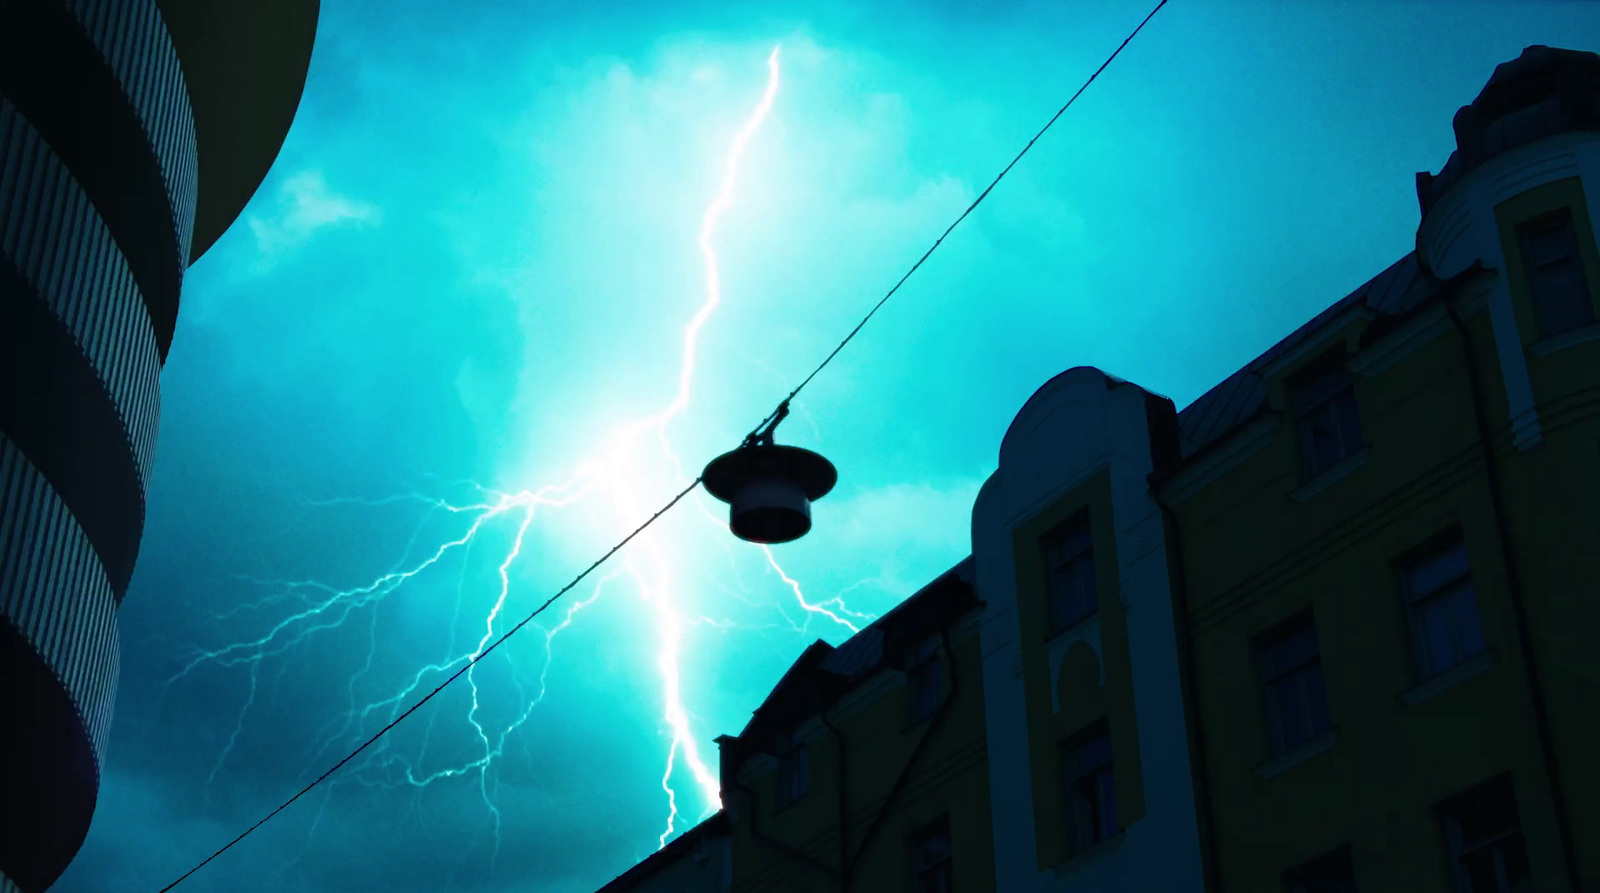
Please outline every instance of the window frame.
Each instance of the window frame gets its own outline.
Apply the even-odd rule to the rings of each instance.
[[[1549,338],[1594,324],[1598,321],[1593,290],[1585,266],[1575,212],[1570,206],[1561,205],[1515,224],[1515,241],[1539,339]],[[1564,295],[1552,295],[1540,288],[1540,270],[1568,261],[1576,269],[1578,288],[1573,307],[1554,307],[1552,302],[1569,297]],[[1537,263],[1533,242],[1537,236],[1561,230],[1570,237],[1572,252],[1557,260]],[[1549,322],[1549,312],[1571,311],[1580,306],[1582,310],[1576,314],[1577,321],[1567,324]]]
[[[1063,822],[1067,829],[1067,849],[1070,855],[1076,856],[1116,836],[1125,828],[1121,822],[1116,779],[1116,756],[1106,718],[1061,741],[1058,751],[1058,762],[1060,774],[1060,794]],[[1086,769],[1078,755],[1092,745],[1104,740],[1105,760]],[[1086,840],[1076,814],[1080,798],[1088,803],[1091,811],[1089,836]],[[1069,758],[1073,768],[1068,768]]]
[[[1044,575],[1044,588],[1046,599],[1046,639],[1052,638],[1085,622],[1099,612],[1099,586],[1094,531],[1089,511],[1086,507],[1049,528],[1038,540]],[[1087,605],[1078,604],[1076,612],[1063,616],[1057,609],[1059,595],[1058,580],[1071,579],[1072,585],[1087,588]],[[1080,589],[1074,596],[1081,598],[1086,594]]]
[[[945,696],[944,661],[941,649],[942,641],[940,637],[932,637],[914,646],[907,648],[907,682],[908,696],[907,709],[908,725],[918,724],[932,717],[942,704]]]
[[[1531,888],[1532,872],[1513,777],[1507,773],[1486,780],[1443,801],[1436,807],[1443,834],[1452,893],[1517,893]],[[1474,806],[1499,819],[1509,814],[1509,824],[1499,830],[1469,844],[1462,829],[1464,812]],[[1476,890],[1465,863],[1467,858],[1487,850],[1492,854],[1496,875],[1494,890],[1484,891]],[[1507,869],[1508,847],[1520,848],[1520,860],[1525,873],[1518,879],[1522,886],[1513,886]],[[1503,802],[1494,803],[1496,796],[1504,798]]]
[[[778,763],[776,808],[781,809],[800,801],[809,791],[807,743],[792,732],[778,736],[776,757]]]
[[[1483,612],[1464,537],[1459,528],[1454,528],[1401,557],[1395,568],[1401,603],[1407,628],[1414,676],[1417,682],[1427,681],[1467,662],[1488,650],[1487,638],[1483,628]],[[1451,619],[1450,634],[1455,660],[1447,665],[1435,663],[1422,609],[1425,605],[1445,603]],[[1415,576],[1453,557],[1456,552],[1460,553],[1460,570],[1420,591]],[[1462,610],[1469,610],[1475,630],[1469,630],[1463,626]],[[1477,636],[1476,651],[1469,640],[1471,632]]]
[[[1337,349],[1309,364],[1290,377],[1287,383],[1288,399],[1297,442],[1297,456],[1302,483],[1315,480],[1361,452],[1366,446],[1360,414],[1360,406],[1355,393],[1355,376],[1346,363],[1347,358],[1344,349]],[[1325,464],[1319,461],[1313,417],[1320,417],[1324,412],[1334,428],[1338,443],[1338,456]],[[1326,385],[1330,379],[1338,379],[1335,386]],[[1318,387],[1326,389],[1326,393],[1316,394]]]
[[[1332,711],[1328,696],[1320,637],[1313,611],[1306,609],[1295,614],[1256,637],[1252,643],[1264,706],[1269,754],[1274,757],[1285,756],[1333,731]],[[1320,692],[1323,716],[1316,716],[1315,704],[1304,682],[1297,682],[1296,687],[1301,694],[1302,718],[1306,719],[1307,735],[1303,740],[1290,741],[1274,686],[1290,679],[1301,679],[1312,674],[1313,670]],[[1279,670],[1274,661],[1277,649],[1285,645],[1297,635],[1308,630],[1316,647],[1312,656],[1287,669]],[[1319,728],[1317,722],[1319,718],[1324,722]]]
[[[951,893],[954,889],[954,844],[949,812],[944,814],[918,827],[908,836],[908,865],[910,876],[910,890],[914,893]],[[941,839],[944,843],[942,854],[926,863],[921,860],[926,843]],[[944,887],[922,885],[925,880],[942,875],[944,882]]]

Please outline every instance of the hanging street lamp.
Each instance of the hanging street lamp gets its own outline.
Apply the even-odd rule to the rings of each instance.
[[[711,461],[701,477],[707,493],[730,505],[730,530],[740,539],[761,544],[778,544],[798,540],[812,528],[810,504],[830,492],[838,480],[835,466],[820,454],[798,447],[774,444],[774,428],[788,413],[787,399],[764,431],[750,436],[740,447]]]

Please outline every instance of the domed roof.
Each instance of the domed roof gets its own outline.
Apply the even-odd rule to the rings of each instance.
[[[1600,87],[1600,54],[1538,45],[1526,47],[1518,58],[1498,65],[1487,84],[1471,105],[1486,119],[1497,118],[1519,109],[1534,105],[1556,95],[1565,69],[1570,68],[1585,80],[1591,93]]]
[[[1417,174],[1418,195],[1423,214],[1453,185],[1486,160],[1526,144],[1570,131],[1600,131],[1600,54],[1536,45],[1527,47],[1518,58],[1498,65],[1476,100],[1458,111],[1453,122],[1458,146],[1437,176],[1424,172]]]

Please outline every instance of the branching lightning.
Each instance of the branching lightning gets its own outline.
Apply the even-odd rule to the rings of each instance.
[[[343,589],[317,580],[248,582],[268,589],[265,596],[213,615],[215,621],[280,614],[261,634],[208,650],[194,650],[170,678],[169,685],[207,666],[248,668],[250,692],[210,775],[214,781],[238,741],[255,698],[262,664],[306,643],[314,635],[341,628],[360,612],[369,612],[369,649],[365,663],[346,683],[347,711],[322,729],[312,761],[321,761],[339,749],[340,743],[389,721],[445,676],[477,657],[500,633],[519,588],[511,570],[527,557],[529,532],[545,514],[582,504],[605,511],[619,530],[648,514],[652,471],[663,461],[682,483],[688,481],[668,429],[692,404],[700,336],[724,299],[715,236],[734,203],[746,149],[767,121],[781,83],[778,48],[767,57],[767,84],[757,104],[736,132],[723,157],[716,192],[702,214],[697,239],[705,276],[705,297],[682,331],[682,355],[672,399],[661,410],[632,422],[558,485],[506,494],[468,483],[474,498],[459,503],[411,492],[373,500],[342,498],[309,503],[308,508],[352,507],[387,511],[419,506],[423,512],[400,565],[358,586]],[[434,728],[449,721],[432,712],[419,745],[406,746],[386,737],[343,779],[346,783],[420,789],[449,779],[470,777],[491,818],[497,855],[502,819],[495,800],[495,762],[504,756],[508,739],[524,725],[545,697],[556,638],[603,595],[625,581],[645,603],[656,649],[652,665],[659,688],[661,720],[668,740],[660,783],[668,808],[658,847],[678,830],[689,801],[707,813],[719,807],[720,781],[704,756],[686,704],[681,668],[685,630],[703,626],[718,630],[786,628],[806,633],[818,619],[855,633],[872,616],[848,609],[841,595],[812,603],[768,547],[762,547],[765,561],[803,614],[798,624],[781,601],[775,604],[785,623],[748,626],[687,611],[679,596],[680,568],[654,528],[621,555],[621,563],[584,598],[567,604],[558,623],[544,627],[537,674],[519,674],[511,655],[529,652],[529,642],[467,671],[470,705],[464,717],[476,743],[469,758],[441,759]],[[388,696],[361,703],[357,684],[372,674],[377,641],[375,611],[389,597],[472,548],[492,546],[490,532],[509,540],[497,562],[497,589],[470,649],[451,641],[443,654],[389,689]],[[430,518],[442,517],[461,526],[458,534],[410,558]],[[510,671],[515,697],[510,709],[491,703],[485,674]],[[468,601],[463,570],[450,630]],[[715,536],[726,545],[726,524],[697,499],[703,514],[722,528]],[[326,798],[314,821],[322,821]]]

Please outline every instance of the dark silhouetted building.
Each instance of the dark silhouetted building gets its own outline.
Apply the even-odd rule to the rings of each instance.
[[[804,650],[740,735],[721,738],[722,799],[731,870],[693,888],[749,893],[836,891],[1202,891],[1501,893],[1600,889],[1600,658],[1589,634],[1600,628],[1600,261],[1593,194],[1600,194],[1600,55],[1535,46],[1502,65],[1454,122],[1457,146],[1438,175],[1417,175],[1421,217],[1413,249],[1185,407],[1089,366],[1072,368],[1045,383],[1016,414],[972,511],[972,557],[836,648],[819,642]],[[693,847],[668,848],[607,889],[683,889]]]
[[[262,180],[289,129],[304,85],[319,9],[317,0],[3,0],[0,4],[0,891],[42,891],[52,884],[75,855],[91,822],[104,760],[118,670],[117,608],[128,586],[138,552],[159,420],[159,375],[173,335],[184,271],[229,226]]]

